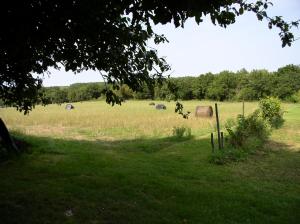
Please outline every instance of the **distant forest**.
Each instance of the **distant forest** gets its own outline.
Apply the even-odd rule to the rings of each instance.
[[[216,74],[208,73],[200,75],[197,77],[187,77],[171,78],[170,82],[176,85],[177,92],[177,97],[182,100],[189,100],[196,99],[201,100],[232,101],[253,101],[270,96],[277,97],[283,101],[296,102],[300,102],[300,66],[292,65],[288,65],[280,68],[275,72],[270,72],[266,70],[254,70],[249,72],[244,69],[236,72],[224,71]],[[43,92],[48,103],[57,103],[74,102],[90,100],[101,98],[104,87],[104,83],[79,83],[64,87],[44,87]],[[174,94],[169,89],[166,84],[155,86],[154,90],[149,90],[146,85],[140,92],[133,92],[127,85],[123,85],[116,92],[118,96],[124,99],[143,99],[166,100],[172,100],[176,98]]]

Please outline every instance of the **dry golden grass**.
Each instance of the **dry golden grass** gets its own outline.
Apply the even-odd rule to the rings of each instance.
[[[173,127],[185,126],[191,128],[193,135],[198,136],[206,135],[215,130],[215,115],[211,118],[195,118],[194,112],[197,105],[210,105],[214,107],[214,103],[207,101],[187,101],[183,102],[185,111],[192,111],[188,119],[184,119],[179,115],[174,112],[175,102],[162,102],[156,101],[156,103],[163,103],[167,106],[167,110],[156,110],[153,106],[149,106],[149,101],[128,101],[120,106],[117,105],[113,107],[107,104],[103,101],[95,101],[91,102],[74,103],[75,109],[70,111],[64,109],[65,105],[59,105],[37,106],[28,116],[18,112],[13,108],[1,108],[0,113],[2,118],[10,129],[16,131],[26,134],[40,136],[51,136],[57,138],[98,140],[96,139],[108,140],[129,139],[145,137],[163,137],[171,135]],[[233,118],[242,113],[242,103],[232,102],[218,102],[221,125],[222,126],[228,118]],[[247,114],[253,111],[257,108],[257,103],[247,102],[245,105],[245,113]],[[294,108],[292,104],[285,104],[285,109]],[[288,132],[293,130],[289,126],[284,129]]]
[[[70,111],[64,109],[64,105],[60,105],[37,106],[30,114],[25,116],[12,108],[1,109],[1,116],[4,120],[10,129],[27,134],[41,136],[50,136],[60,138],[87,139],[103,139],[107,140],[141,138],[139,137],[166,136],[171,135],[173,127],[184,126],[192,128],[192,134],[198,136],[207,134],[215,129],[215,117],[209,118],[195,118],[194,113],[196,105],[210,105],[214,107],[214,103],[206,101],[187,101],[183,102],[185,110],[191,111],[190,119],[184,119],[174,112],[175,102],[161,102],[157,101],[156,103],[163,103],[167,106],[167,110],[163,111],[155,110],[154,106],[149,106],[149,101],[128,101],[120,106],[111,106],[102,101],[95,101],[91,102],[74,103],[75,109]],[[235,118],[237,114],[242,113],[242,103],[220,102],[219,107],[220,120],[222,124],[229,118]],[[245,103],[245,109],[246,113],[252,112],[257,107],[257,103]]]

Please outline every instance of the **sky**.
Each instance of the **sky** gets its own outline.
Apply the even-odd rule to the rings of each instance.
[[[245,13],[244,15],[237,18],[236,23],[229,26],[226,29],[213,25],[208,18],[198,26],[193,19],[187,21],[184,28],[175,28],[173,24],[155,26],[154,29],[157,33],[165,35],[170,42],[154,46],[156,47],[159,56],[164,56],[173,69],[165,75],[171,75],[171,77],[196,76],[210,72],[217,73],[224,70],[237,71],[244,68],[250,71],[254,69],[266,69],[270,71],[274,71],[283,66],[290,64],[300,65],[300,39],[294,42],[291,47],[282,48],[277,29],[268,30],[266,21],[258,21],[253,13]],[[88,71],[77,74],[71,72],[59,71],[50,68],[50,75],[45,75],[43,82],[44,86],[66,86],[75,83],[103,81],[98,72],[92,71]],[[268,9],[269,16],[274,16],[278,15],[283,16],[285,20],[290,21],[300,19],[300,0],[273,0],[274,6]],[[300,37],[300,28],[293,31],[296,37]]]

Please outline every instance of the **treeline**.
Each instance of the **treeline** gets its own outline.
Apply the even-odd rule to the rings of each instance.
[[[171,78],[170,81],[176,88],[176,92],[169,90],[167,82],[161,86],[156,85],[152,91],[145,85],[140,92],[134,92],[124,84],[116,93],[124,99],[149,99],[172,100],[176,98],[183,100],[187,100],[196,99],[201,100],[205,99],[209,100],[226,101],[241,101],[239,100],[253,101],[270,96],[276,97],[285,101],[296,102],[300,101],[300,66],[288,65],[280,68],[275,72],[269,72],[266,70],[254,70],[249,72],[244,69],[237,72],[224,71],[216,74],[209,73],[201,75],[197,77],[191,77]],[[50,103],[58,103],[82,101],[96,99],[102,96],[103,91],[105,87],[103,83],[87,83],[83,84],[74,84],[68,87],[48,87],[43,89],[46,97]]]
[[[104,84],[102,83],[77,83],[71,85],[67,87],[44,87],[43,90],[45,101],[48,103],[55,103],[59,104],[67,102],[74,102],[85,101],[100,98],[101,94],[104,89]]]

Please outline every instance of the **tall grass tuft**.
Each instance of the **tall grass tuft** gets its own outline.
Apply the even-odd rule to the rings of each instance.
[[[173,136],[177,138],[184,138],[182,137],[190,138],[192,137],[191,130],[191,128],[182,126],[180,127],[173,127],[172,132]]]

